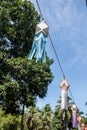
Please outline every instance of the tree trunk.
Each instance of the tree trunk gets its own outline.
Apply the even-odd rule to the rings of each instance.
[[[25,107],[23,103],[22,115],[21,120],[21,130],[24,130],[24,107]]]

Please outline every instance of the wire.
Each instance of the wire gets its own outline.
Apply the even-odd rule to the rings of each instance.
[[[43,21],[44,19],[40,6],[38,2],[38,0],[36,0],[37,5],[40,13],[40,15],[42,19]]]
[[[73,102],[74,104],[75,102],[75,100],[74,99],[71,91],[69,87],[69,91],[71,95]]]
[[[52,39],[50,35],[50,32],[49,34],[49,38],[54,51],[57,61],[59,65],[61,71],[64,79],[66,79],[66,77],[61,64],[60,61],[59,57],[54,46]],[[40,13],[40,15],[42,18],[43,21],[44,19],[40,6],[38,2],[38,0],[36,0],[37,5]],[[69,87],[69,91],[71,95],[73,102],[74,104],[75,102],[75,100],[74,99],[71,91]]]
[[[50,34],[49,33],[49,38],[52,46],[57,59],[59,65],[62,73],[63,74],[63,78],[66,79],[64,72],[62,67],[58,56],[54,46],[53,43],[52,39],[51,38]]]

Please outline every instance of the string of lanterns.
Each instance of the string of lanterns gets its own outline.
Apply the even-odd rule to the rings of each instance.
[[[70,90],[68,82],[65,78],[65,75],[61,65],[60,62],[59,58],[57,54],[51,38],[49,32],[49,28],[47,24],[44,19],[43,15],[42,14],[42,10],[41,12],[40,6],[38,2],[38,0],[36,0],[37,5],[40,12],[40,13],[42,20],[41,22],[40,20],[40,23],[36,25],[36,30],[32,46],[30,53],[28,57],[29,61],[30,60],[34,57],[36,60],[36,62],[41,61],[42,63],[46,63],[46,52],[45,48],[47,41],[48,34],[50,39],[50,40],[55,53],[56,57],[62,73],[63,75],[63,81],[62,79],[60,84],[61,92],[61,110],[66,110],[67,112],[68,108],[68,90]],[[72,112],[72,127],[74,128],[78,128],[78,130],[87,130],[87,127],[85,125],[82,121],[82,117],[81,116],[77,114],[77,109],[78,111],[77,105],[74,103],[73,103],[71,108]],[[87,4],[87,0],[86,1],[86,6]],[[73,98],[72,94],[71,92],[71,95]],[[74,102],[74,99],[73,100]]]

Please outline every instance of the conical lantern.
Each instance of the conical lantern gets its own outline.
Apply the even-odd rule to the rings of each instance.
[[[68,81],[64,79],[65,80],[62,80],[60,85],[61,89],[61,109],[63,109],[67,110],[68,108],[68,98],[67,100],[68,96],[68,87],[69,89]]]
[[[46,62],[46,55],[45,46],[47,41],[48,31],[49,30],[48,26],[45,21],[41,21],[38,25],[37,23],[36,30],[33,42],[32,48],[28,57],[29,61],[30,60],[34,57],[36,58],[36,62],[40,61],[44,63]]]

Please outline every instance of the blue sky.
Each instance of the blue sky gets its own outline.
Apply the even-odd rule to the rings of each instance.
[[[78,108],[82,111],[86,113],[87,113],[87,106],[86,108],[85,103],[87,100],[87,8],[85,2],[85,0],[53,0],[55,1],[49,0],[38,0],[45,20],[48,23],[49,27],[49,31],[55,48],[58,55],[63,69],[70,86],[70,90],[71,90],[73,96]],[[49,103],[54,110],[56,103],[60,96],[61,95],[60,82],[63,78],[53,49],[50,42],[49,37],[46,45],[46,49],[48,56],[54,60],[54,62],[51,67],[52,72],[54,76],[54,78],[52,82],[49,86],[47,96],[43,99],[38,99],[37,106],[41,107],[40,108],[44,107],[45,104]],[[36,10],[38,11],[37,5],[35,0],[30,0],[35,6]],[[71,97],[70,93],[68,91],[69,96]]]

